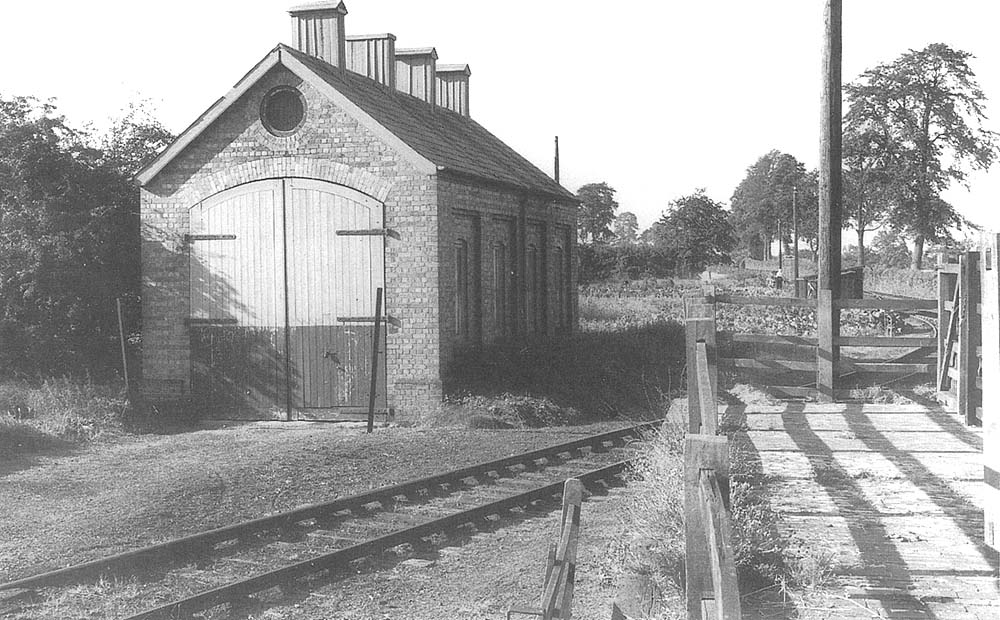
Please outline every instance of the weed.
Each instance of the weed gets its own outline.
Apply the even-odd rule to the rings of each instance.
[[[787,578],[790,585],[802,589],[810,590],[830,585],[834,577],[834,570],[838,557],[836,551],[830,548],[805,545],[800,542],[786,550],[785,564],[788,568]]]
[[[612,551],[621,572],[648,576],[655,591],[661,593],[683,591],[684,533],[683,500],[684,487],[682,451],[683,429],[666,426],[653,436],[644,445],[633,466],[628,492],[622,501],[623,521],[618,545]]]
[[[65,378],[44,380],[40,385],[10,382],[0,385],[0,443],[28,449],[37,448],[61,442],[83,443],[120,435],[123,431],[121,418],[127,403],[123,393],[88,382],[80,382]]]

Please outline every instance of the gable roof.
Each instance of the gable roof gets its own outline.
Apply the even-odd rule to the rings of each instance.
[[[487,130],[470,118],[387,87],[359,74],[337,68],[321,60],[280,43],[237,84],[136,175],[141,184],[146,185],[173,159],[230,107],[271,68],[280,64],[314,86],[392,146],[420,170],[428,174],[443,172],[484,180],[547,196],[562,201],[576,201],[576,197]]]

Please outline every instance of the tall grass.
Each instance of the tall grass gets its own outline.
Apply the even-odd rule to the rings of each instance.
[[[643,576],[647,590],[644,598],[652,604],[651,615],[662,618],[667,609],[666,601],[683,593],[685,548],[684,527],[684,489],[682,447],[683,429],[668,424],[643,444],[640,452],[634,460],[627,489],[620,501],[622,521],[618,534],[620,539],[612,558],[619,571],[626,574]]]
[[[78,381],[65,378],[49,378],[35,386],[26,382],[0,382],[0,444],[12,448],[29,449],[31,445],[42,446],[48,437],[49,443],[65,442],[78,443],[98,440],[119,435],[123,432],[123,417],[127,404],[126,396],[119,390],[85,381]]]

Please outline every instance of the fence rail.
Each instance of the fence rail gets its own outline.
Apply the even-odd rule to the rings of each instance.
[[[850,390],[841,389],[847,379],[886,380],[915,375],[933,376],[938,369],[934,357],[939,345],[937,337],[917,336],[835,336],[829,344],[837,354],[831,357],[819,355],[820,342],[815,337],[718,332],[717,336],[716,361],[718,368],[744,373],[781,396],[815,398],[821,396],[819,375],[831,372],[839,384],[832,394],[834,398],[849,396]],[[742,296],[716,293],[714,287],[708,286],[701,297],[687,300],[686,309],[699,311],[698,316],[714,316],[715,304],[808,308],[815,310],[819,321],[819,300],[790,297]],[[828,303],[834,317],[839,310],[854,309],[897,311],[904,310],[925,315],[941,312],[938,300],[890,298],[868,298],[864,299],[830,299]],[[909,349],[906,354],[893,356],[892,350],[876,358],[852,352],[850,348]]]
[[[684,440],[684,470],[685,490],[684,507],[685,521],[687,616],[689,620],[741,620],[740,598],[732,539],[731,514],[729,502],[729,449],[727,437],[718,436],[717,375],[715,352],[715,327],[714,312],[709,316],[690,316],[699,313],[706,313],[712,308],[694,304],[689,310],[689,317],[686,322],[688,363],[689,433]]]

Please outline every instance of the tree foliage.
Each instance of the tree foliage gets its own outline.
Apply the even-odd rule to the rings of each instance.
[[[878,136],[864,144],[871,152],[865,155],[890,170],[893,176],[891,213],[892,221],[914,240],[913,266],[920,268],[924,242],[942,240],[950,235],[949,230],[968,223],[939,195],[954,182],[964,183],[971,169],[987,169],[997,157],[997,134],[984,128],[986,99],[968,62],[972,55],[936,42],[919,51],[910,50],[894,61],[868,70],[845,88],[849,108],[845,121],[850,133]]]
[[[581,201],[579,209],[579,233],[581,242],[607,241],[613,237],[611,226],[615,219],[615,213],[619,206],[614,197],[616,191],[605,182],[585,184],[578,189],[577,196]]]
[[[869,124],[859,125],[848,123],[845,128],[843,142],[843,210],[844,224],[854,229],[857,235],[859,264],[865,265],[865,238],[867,233],[877,231],[887,223],[897,193],[894,150],[892,140],[885,128]]]
[[[639,227],[637,216],[631,212],[627,211],[621,213],[615,218],[613,231],[615,243],[630,245],[637,243]]]
[[[654,246],[672,257],[672,262],[688,274],[699,273],[709,264],[727,263],[731,261],[730,253],[737,242],[734,230],[723,205],[706,196],[703,189],[672,201],[656,226]]]
[[[7,375],[72,374],[101,374],[115,364],[117,322],[114,303],[115,297],[138,300],[139,268],[138,191],[131,178],[141,161],[166,142],[170,135],[150,118],[140,118],[138,110],[120,120],[98,144],[88,134],[71,129],[51,104],[24,97],[0,98],[0,373]]]
[[[777,239],[780,225],[782,243],[790,242],[792,235],[792,209],[793,193],[796,202],[800,237],[807,239],[815,239],[817,224],[817,182],[815,173],[807,173],[803,165],[792,155],[773,150],[761,157],[747,169],[746,175],[735,190],[731,200],[732,222],[737,232],[739,244],[755,257],[765,259],[772,240]]]

